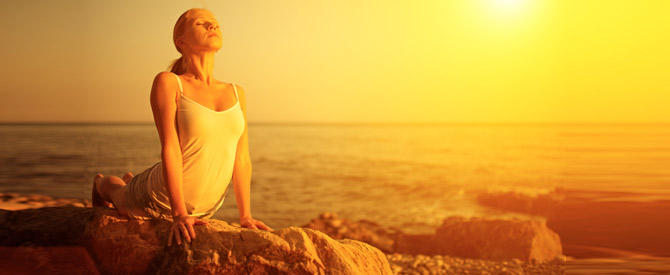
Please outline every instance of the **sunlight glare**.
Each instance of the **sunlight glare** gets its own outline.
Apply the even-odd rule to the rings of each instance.
[[[526,0],[492,0],[495,9],[502,12],[510,12],[517,11],[523,7],[523,5],[528,1]]]
[[[498,30],[513,31],[520,31],[523,25],[527,25],[529,20],[532,16],[531,10],[535,10],[540,3],[527,0],[488,0],[480,2],[484,5],[485,14],[486,13],[485,17],[481,19],[489,28],[493,28]]]

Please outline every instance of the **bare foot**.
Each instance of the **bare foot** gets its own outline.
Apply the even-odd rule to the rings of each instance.
[[[128,172],[123,175],[123,179],[126,184],[128,184],[130,181],[134,176],[131,172]]]
[[[97,190],[96,185],[99,179],[103,177],[103,175],[99,173],[94,177],[94,178],[92,190],[92,203],[94,207],[97,206],[101,206],[105,207],[112,208],[112,203],[105,201],[99,194]]]

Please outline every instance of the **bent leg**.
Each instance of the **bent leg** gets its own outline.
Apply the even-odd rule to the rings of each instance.
[[[93,206],[100,206],[105,207],[112,208],[112,204],[104,200],[100,195],[98,191],[97,184],[97,183],[101,177],[102,179],[103,175],[99,173],[94,177],[94,179],[92,187],[92,202]]]
[[[112,193],[112,202],[115,208],[119,213],[121,215],[127,217],[129,217],[125,197],[127,190],[126,186],[123,186]]]
[[[127,216],[127,210],[125,204],[126,182],[122,179],[118,177],[114,176],[104,176],[99,178],[98,178],[94,185],[99,195],[103,200],[107,202],[111,202],[120,215]]]

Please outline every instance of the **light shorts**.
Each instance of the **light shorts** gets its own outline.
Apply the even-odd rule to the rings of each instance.
[[[149,176],[151,172],[161,162],[158,162],[151,167],[133,177],[130,182],[126,185],[125,202],[129,218],[139,220],[162,219],[172,219],[172,213],[171,209],[167,209],[157,204],[153,201],[148,193],[147,185]],[[194,217],[201,219],[207,219],[214,215],[214,211],[209,213],[205,213]]]

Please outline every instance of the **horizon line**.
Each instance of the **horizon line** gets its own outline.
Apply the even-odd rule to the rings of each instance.
[[[349,121],[324,121],[320,122],[316,121],[258,121],[256,122],[248,122],[249,125],[663,125],[670,124],[670,121],[665,122],[643,121],[636,122],[616,121],[530,121],[526,122],[514,121],[460,121],[424,122],[419,121],[417,122],[408,121],[404,122],[400,121],[396,122],[360,121],[355,122]],[[0,125],[153,125],[156,123],[152,121],[145,122],[134,121],[0,121]]]

